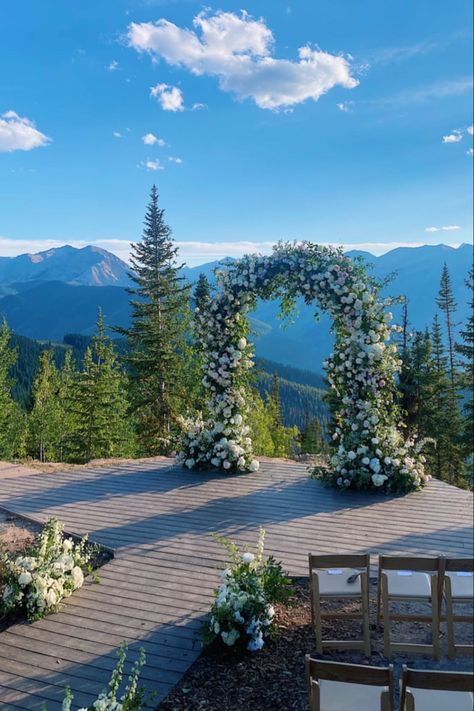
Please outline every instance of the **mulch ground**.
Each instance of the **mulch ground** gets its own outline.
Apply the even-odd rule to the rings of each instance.
[[[305,655],[310,653],[316,656],[314,634],[312,627],[308,579],[297,579],[295,593],[288,608],[276,606],[276,619],[279,631],[258,653],[238,652],[215,643],[207,648],[185,675],[173,691],[158,707],[159,711],[239,711],[249,708],[259,711],[308,711],[308,705],[304,666]],[[442,625],[442,659],[436,662],[431,656],[419,655],[408,656],[399,654],[388,660],[383,656],[382,630],[375,625],[375,601],[376,585],[372,583],[371,597],[372,601],[371,620],[372,656],[367,658],[362,652],[327,650],[321,658],[330,660],[381,666],[394,663],[396,677],[400,676],[402,664],[421,668],[472,671],[472,660],[465,656],[450,661],[446,656],[446,634]],[[430,643],[430,629],[428,624],[396,622],[392,624],[393,639],[416,643]],[[358,621],[326,621],[323,627],[323,636],[343,639],[360,638],[361,634]],[[472,643],[472,629],[469,624],[459,625],[457,640],[466,644]],[[425,615],[430,608],[410,604],[402,610],[409,612],[422,611]],[[353,609],[350,604],[342,609]]]

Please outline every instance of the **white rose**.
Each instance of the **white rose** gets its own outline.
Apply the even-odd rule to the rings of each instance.
[[[350,460],[354,460],[356,457],[357,456],[355,452],[353,451],[349,451],[347,455],[347,458]]]
[[[230,461],[229,460],[225,460],[224,462],[223,460],[223,467],[225,470],[229,470],[230,469],[232,465]]]
[[[185,461],[185,465],[188,469],[192,469],[195,465],[195,460],[192,458],[190,458]]]
[[[32,576],[30,572],[29,571],[25,571],[20,574],[18,581],[19,585],[23,587],[29,584],[32,580]]]
[[[381,467],[380,462],[378,458],[372,458],[370,461],[370,467],[374,472],[376,475],[379,472]]]
[[[243,562],[248,564],[252,563],[255,559],[255,555],[249,552],[246,552],[241,555],[241,558]]]
[[[257,472],[259,469],[260,465],[258,461],[256,460],[252,460],[249,467],[250,472]]]
[[[385,475],[378,474],[374,474],[371,478],[374,485],[374,486],[379,487],[383,485],[384,481],[386,481],[388,477]]]
[[[81,587],[84,581],[84,576],[82,571],[80,567],[78,566],[77,566],[73,568],[71,572],[71,576],[75,589]]]
[[[241,337],[238,342],[238,346],[239,350],[243,350],[247,345],[247,340],[243,337]]]

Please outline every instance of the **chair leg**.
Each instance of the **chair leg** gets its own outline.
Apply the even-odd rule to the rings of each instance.
[[[363,621],[362,619],[364,646],[364,652],[366,656],[370,656],[371,650],[370,637],[369,604],[369,597],[368,580],[366,574],[362,574],[361,577],[362,609],[362,613]]]
[[[316,649],[317,653],[322,654],[323,652],[322,633],[321,614],[321,605],[318,580],[317,576],[313,576],[312,586],[313,588],[312,594],[313,598],[313,616],[316,639]]]
[[[384,647],[384,654],[387,658],[391,656],[390,627],[389,601],[388,592],[388,584],[386,576],[382,574],[381,585],[381,590],[384,631],[383,629]]]
[[[454,622],[453,618],[454,614],[450,583],[449,579],[446,579],[445,584],[446,615],[447,636],[448,648],[448,656],[450,659],[454,659],[456,655],[456,651],[454,631]]]
[[[376,623],[378,627],[380,627],[381,621],[381,575],[380,560],[379,562],[378,571],[377,592],[376,615]]]
[[[439,603],[439,596],[438,581],[432,578],[431,585],[432,597],[431,601],[432,613],[432,633],[433,651],[433,655],[436,660],[439,660],[440,656],[440,626]]]

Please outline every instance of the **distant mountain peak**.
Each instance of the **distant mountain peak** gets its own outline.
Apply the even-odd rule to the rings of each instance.
[[[60,246],[33,254],[23,254],[13,257],[0,259],[0,285],[5,286],[18,283],[60,281],[72,285],[95,286],[114,286],[123,287],[129,284],[129,266],[115,255],[102,248],[92,245],[87,245],[81,249],[69,245]]]

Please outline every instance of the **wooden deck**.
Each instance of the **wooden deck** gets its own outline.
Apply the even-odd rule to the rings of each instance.
[[[157,702],[166,695],[200,652],[200,641],[196,635],[209,606],[224,554],[209,534],[220,532],[240,542],[255,543],[260,524],[266,528],[266,551],[275,555],[293,575],[306,575],[307,552],[377,551],[472,556],[472,494],[434,481],[424,491],[399,498],[331,491],[308,478],[304,465],[272,461],[264,462],[258,474],[226,477],[213,474],[196,474],[174,466],[170,460],[162,459],[114,467],[54,473],[0,476],[0,506],[42,521],[53,515],[64,522],[67,530],[78,534],[90,533],[91,539],[114,549],[115,558],[100,570],[100,585],[90,581],[65,602],[61,611],[33,624],[17,624],[0,634],[0,708],[4,711],[39,709],[45,701],[49,711],[59,709],[65,685],[72,687],[77,705],[88,706],[105,685],[116,660],[116,651],[122,640],[129,642],[132,660],[141,645],[146,649],[147,661],[142,680]]]

